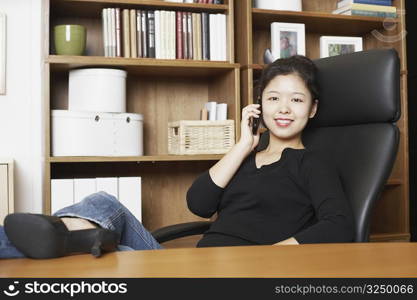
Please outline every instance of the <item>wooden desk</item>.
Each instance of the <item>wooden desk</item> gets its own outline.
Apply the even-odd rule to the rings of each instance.
[[[0,277],[155,277],[311,277],[417,277],[417,243],[358,243],[356,244],[316,244],[304,245],[231,247],[175,249],[121,252],[109,253],[97,259],[89,255],[77,255],[56,259],[42,260],[20,259],[0,260]]]

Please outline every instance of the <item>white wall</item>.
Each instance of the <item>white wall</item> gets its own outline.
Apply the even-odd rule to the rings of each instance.
[[[0,0],[0,10],[7,15],[6,91],[6,95],[0,95],[0,157],[12,157],[15,161],[15,211],[42,212],[42,175],[44,166],[43,157],[43,149],[44,141],[42,113],[43,113],[42,96],[42,0]]]

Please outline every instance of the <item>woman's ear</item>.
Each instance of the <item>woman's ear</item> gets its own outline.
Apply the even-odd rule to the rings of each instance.
[[[314,99],[316,100],[313,100],[313,102],[309,118],[313,118],[316,114],[318,106],[318,99]]]

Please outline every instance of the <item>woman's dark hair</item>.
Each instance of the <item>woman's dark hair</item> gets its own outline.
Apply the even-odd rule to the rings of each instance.
[[[272,79],[279,75],[288,75],[293,73],[297,75],[303,80],[306,85],[312,96],[312,100],[318,99],[319,95],[319,90],[318,85],[316,81],[317,75],[317,68],[313,61],[306,57],[301,55],[296,55],[289,57],[275,60],[275,61],[267,66],[263,71],[255,90],[255,99],[258,101],[254,103],[260,103],[263,91]]]

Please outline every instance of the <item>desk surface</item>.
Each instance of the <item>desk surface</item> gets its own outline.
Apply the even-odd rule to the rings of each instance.
[[[135,277],[311,277],[417,277],[417,243],[357,243],[355,244],[321,244],[299,245],[230,247],[175,249],[119,252],[109,253],[97,259],[89,255],[76,255],[55,259],[44,260],[16,259],[0,260],[0,277]]]

